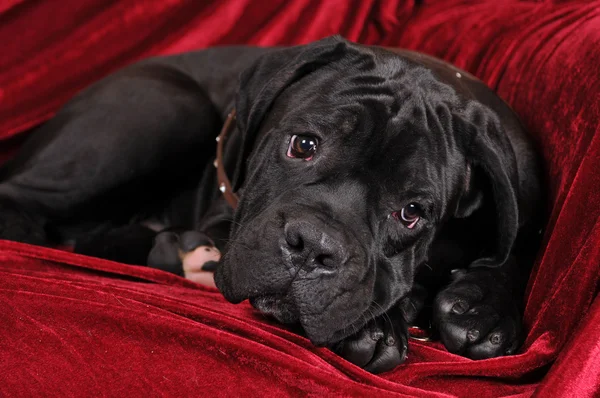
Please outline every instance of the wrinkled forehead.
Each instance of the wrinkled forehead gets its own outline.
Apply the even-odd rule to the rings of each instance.
[[[371,149],[378,153],[385,151],[400,152],[406,157],[418,150],[421,155],[442,156],[448,140],[452,139],[451,120],[456,102],[451,89],[436,81],[423,82],[418,80],[421,75],[414,79],[410,76],[413,68],[398,77],[388,72],[389,78],[343,73],[321,73],[319,79],[308,79],[290,90],[284,103],[287,109],[277,121],[286,129],[299,133],[314,133],[325,139],[344,139],[350,143],[363,145],[362,150]]]
[[[393,54],[356,51],[338,61],[316,70],[284,91],[286,112],[281,113],[287,116],[283,121],[291,124],[313,126],[317,129],[326,129],[335,126],[343,131],[356,131],[365,133],[374,130],[383,138],[393,138],[403,125],[416,124],[427,129],[443,129],[448,122],[447,118],[461,103],[453,88],[439,81],[430,70]]]
[[[429,70],[394,56],[359,55],[343,61],[324,67],[298,82],[284,92],[285,111],[279,121],[285,130],[300,134],[314,134],[342,151],[344,155],[335,157],[335,161],[347,167],[361,168],[365,176],[375,172],[377,179],[389,178],[388,184],[404,189],[410,189],[409,185],[424,185],[429,181],[440,178],[448,165],[449,153],[457,150],[451,144],[451,115],[458,103],[458,98],[452,88],[438,81]]]
[[[388,117],[405,117],[413,115],[424,107],[455,106],[460,103],[458,96],[453,88],[437,79],[431,70],[399,56],[386,52],[360,51],[356,50],[338,61],[327,65],[313,72],[296,84],[294,90],[300,105],[308,106],[312,105],[324,108],[332,108],[343,106],[361,105],[361,109],[356,109],[364,114],[375,113],[379,115],[384,114]]]

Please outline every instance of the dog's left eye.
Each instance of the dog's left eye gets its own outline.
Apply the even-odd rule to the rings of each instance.
[[[316,138],[310,136],[302,135],[293,135],[291,138],[287,153],[287,156],[291,158],[299,158],[305,160],[311,160],[314,155],[316,151],[318,142]]]
[[[393,212],[392,215],[395,219],[401,221],[407,228],[412,229],[418,222],[422,216],[422,212],[421,208],[419,204],[413,202],[405,206],[398,212]]]

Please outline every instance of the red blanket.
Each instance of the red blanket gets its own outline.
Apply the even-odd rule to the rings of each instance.
[[[20,143],[25,131],[46,119],[79,89],[120,67],[146,56],[178,52],[221,44],[248,43],[264,45],[304,43],[336,33],[358,42],[416,49],[448,60],[480,77],[511,104],[535,138],[545,161],[551,215],[526,295],[527,340],[519,355],[476,362],[447,353],[438,343],[411,342],[407,363],[388,373],[375,377],[260,316],[246,303],[236,306],[226,303],[217,292],[159,271],[109,262],[63,252],[6,242],[0,243],[0,396],[92,396],[283,395],[352,396],[497,396],[590,397],[600,393],[600,300],[596,299],[600,272],[600,1],[488,1],[266,0],[121,0],[0,0],[0,153],[7,157]]]

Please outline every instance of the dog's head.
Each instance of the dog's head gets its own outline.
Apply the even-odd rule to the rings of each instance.
[[[479,104],[460,98],[451,87],[441,82],[428,70],[385,50],[359,46],[334,36],[309,45],[278,50],[264,56],[242,74],[237,104],[238,128],[244,138],[233,184],[241,193],[228,248],[215,275],[216,284],[227,299],[235,303],[249,298],[253,306],[285,323],[300,323],[314,344],[328,344],[342,339],[397,302],[411,290],[416,270],[427,261],[429,249],[441,227],[451,218],[469,217],[486,199],[472,176],[477,173],[487,183],[498,215],[494,223],[496,247],[479,264],[496,266],[506,260],[517,230],[516,175],[514,154],[494,113]]]

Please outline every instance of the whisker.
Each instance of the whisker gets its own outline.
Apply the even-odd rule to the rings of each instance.
[[[415,311],[415,313],[418,313],[418,310],[415,304],[412,300],[409,300],[409,301],[411,305]]]
[[[238,222],[233,219],[225,218],[224,221],[227,221],[237,225],[241,228],[244,226],[239,222]]]
[[[224,242],[230,244],[231,246],[235,246],[236,245],[244,248],[248,250],[253,250],[252,248],[243,243],[236,240],[226,239],[221,239],[217,240],[220,242]]]
[[[389,322],[392,332],[395,336],[394,323],[391,319],[387,313],[383,308],[383,307],[374,301],[373,300],[372,304],[378,307],[382,312],[382,316],[384,320],[385,321]]]

